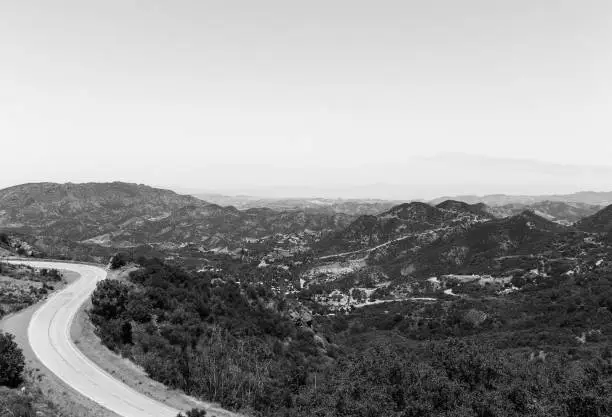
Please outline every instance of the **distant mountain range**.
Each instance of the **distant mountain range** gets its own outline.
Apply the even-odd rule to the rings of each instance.
[[[499,206],[511,204],[522,204],[526,205],[548,201],[585,204],[602,206],[612,204],[612,192],[603,192],[584,191],[569,194],[549,195],[516,195],[494,194],[482,196],[470,195],[447,196],[434,199],[429,202],[432,204],[437,204],[448,199],[462,201],[470,204],[483,203],[492,206]]]
[[[462,196],[437,198],[428,203],[432,205],[437,205],[445,201],[458,201],[473,205],[480,203],[489,207],[484,209],[495,217],[506,217],[518,214],[526,210],[530,210],[549,220],[568,225],[597,212],[602,206],[612,203],[612,192],[582,192],[565,195],[517,196],[500,194],[484,196]],[[249,196],[233,196],[211,193],[193,195],[206,201],[224,206],[232,206],[241,210],[263,207],[281,211],[286,210],[298,210],[310,213],[328,214],[341,213],[355,216],[366,215],[377,215],[403,203],[395,200],[361,199],[292,198],[286,199],[264,198]]]
[[[204,201],[197,197],[137,184],[115,182],[78,184],[34,183],[20,185],[0,190],[0,229],[20,234],[24,240],[48,253],[79,253],[85,256],[105,256],[119,249],[146,247],[154,254],[173,254],[198,253],[209,250],[236,250],[264,244],[271,248],[288,247],[302,251],[312,247],[323,254],[367,249],[397,239],[403,240],[403,246],[418,245],[471,228],[476,225],[528,213],[556,224],[570,225],[577,221],[582,230],[595,231],[612,229],[612,221],[605,210],[600,212],[600,206],[577,200],[601,203],[612,197],[612,193],[578,193],[565,196],[515,197],[509,196],[461,197],[457,200],[435,201],[436,205],[419,202],[402,203],[380,200],[283,199],[264,199],[200,195],[227,206]],[[569,201],[555,201],[564,198]]]
[[[212,193],[198,193],[192,195],[205,201],[225,206],[232,206],[241,210],[264,207],[279,211],[292,210],[302,210],[307,212],[324,213],[342,213],[350,215],[359,215],[368,214],[375,215],[387,210],[394,206],[403,203],[399,201],[372,199],[339,199],[317,198],[289,198],[283,199],[255,197],[242,195],[234,196]]]
[[[584,218],[592,215],[598,212],[602,207],[598,205],[593,205],[576,202],[567,202],[548,200],[529,204],[514,203],[497,206],[487,206],[487,211],[496,217],[501,218],[516,215],[527,210],[532,211],[536,214],[551,221],[561,224],[570,225]]]
[[[376,199],[404,202],[419,200],[427,201],[442,196],[436,203],[449,199],[458,200],[454,196],[470,194],[481,196],[499,194],[522,196],[545,196],[543,200],[549,200],[548,195],[555,194],[564,195],[584,190],[599,191],[612,191],[612,165],[602,165],[561,164],[532,159],[497,157],[451,152],[430,155],[417,155],[385,158],[384,162],[375,160],[345,169],[339,169],[337,164],[330,166],[304,167],[299,170],[293,170],[292,174],[301,173],[300,179],[287,175],[278,175],[278,168],[258,166],[244,178],[231,180],[226,177],[236,175],[229,172],[219,178],[215,188],[185,189],[176,188],[183,194],[217,193],[225,195],[245,195],[277,199],[296,198],[309,199],[313,198]],[[519,201],[514,198],[503,203],[528,203],[533,201]],[[577,200],[589,204],[599,204],[598,202]],[[612,203],[609,196],[604,200]]]

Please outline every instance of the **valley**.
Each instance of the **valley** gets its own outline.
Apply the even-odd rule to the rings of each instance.
[[[0,247],[4,255],[106,262],[116,278],[101,281],[94,290],[88,316],[105,346],[142,368],[149,377],[169,387],[248,416],[391,415],[398,410],[414,415],[446,416],[458,406],[463,416],[480,416],[483,409],[492,416],[605,416],[611,405],[612,359],[608,346],[612,336],[612,215],[609,208],[554,201],[494,206],[448,199],[435,204],[412,202],[396,204],[378,211],[325,212],[224,207],[167,191],[134,184],[114,183],[106,184],[31,184],[0,191]],[[441,385],[455,393],[433,399]],[[436,380],[434,385],[414,385],[416,375],[421,381]],[[519,383],[524,378],[534,385],[525,391]],[[554,384],[542,377],[553,373],[559,378]],[[374,411],[370,404],[387,404]],[[382,383],[375,375],[386,375]]]

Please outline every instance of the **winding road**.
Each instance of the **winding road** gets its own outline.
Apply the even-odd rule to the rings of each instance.
[[[76,391],[97,403],[123,417],[176,417],[180,410],[171,408],[140,393],[114,378],[87,358],[79,351],[70,338],[70,328],[78,309],[90,296],[98,282],[106,278],[107,273],[104,269],[95,266],[69,263],[38,261],[27,261],[16,260],[8,262],[28,265],[38,268],[51,268],[74,271],[82,277],[62,290],[52,295],[33,315],[28,328],[28,339],[34,353],[47,368]]]

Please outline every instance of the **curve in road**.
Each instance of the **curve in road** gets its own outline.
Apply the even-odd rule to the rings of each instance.
[[[51,268],[69,270],[80,274],[81,278],[62,290],[52,295],[33,315],[28,328],[28,339],[34,353],[47,368],[76,391],[97,403],[123,417],[176,417],[181,410],[173,409],[138,392],[121,382],[115,379],[83,355],[70,339],[70,328],[77,310],[89,297],[94,290],[98,282],[106,278],[106,271],[99,267],[78,264],[40,261],[9,261],[18,264],[26,264],[38,268]]]

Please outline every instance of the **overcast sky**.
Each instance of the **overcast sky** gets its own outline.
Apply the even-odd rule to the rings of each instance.
[[[435,194],[501,192],[563,192],[578,189],[612,189],[612,141],[612,2],[608,0],[504,0],[300,1],[114,0],[94,1],[0,0],[0,187],[35,181],[100,181],[121,180],[189,189],[238,190],[293,186],[317,190],[383,183],[401,187],[407,198],[435,190]],[[536,176],[516,174],[516,163],[498,163],[502,158],[530,159]],[[461,170],[462,163],[487,163],[486,168]],[[454,159],[450,151],[481,156]]]

